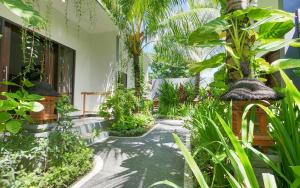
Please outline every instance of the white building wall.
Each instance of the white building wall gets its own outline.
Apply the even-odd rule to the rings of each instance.
[[[80,92],[87,91],[108,91],[113,85],[112,73],[116,60],[116,40],[117,32],[115,31],[102,33],[92,34],[87,31],[80,29],[78,33],[78,25],[70,21],[68,22],[68,26],[66,26],[65,15],[53,8],[50,18],[50,26],[47,33],[43,31],[40,33],[59,43],[69,47],[76,51],[75,72],[74,104],[77,109],[82,110],[83,98]],[[12,21],[17,24],[22,25],[22,20],[10,12],[7,8],[0,4],[0,16]],[[99,99],[95,98],[88,101],[89,110],[96,110],[98,105]]]

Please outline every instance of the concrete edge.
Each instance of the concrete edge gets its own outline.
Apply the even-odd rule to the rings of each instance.
[[[184,172],[184,188],[193,188],[194,184],[193,186],[193,174],[188,164],[185,159]],[[191,151],[191,134],[188,134],[186,140],[186,146],[189,151]]]
[[[79,179],[74,183],[70,186],[68,187],[73,188],[79,188],[81,187],[86,183],[98,173],[103,169],[103,167],[104,163],[102,158],[98,155],[95,155],[93,161],[93,168],[90,172]]]

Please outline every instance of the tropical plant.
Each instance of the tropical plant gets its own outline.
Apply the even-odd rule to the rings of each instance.
[[[23,134],[12,135],[6,138],[4,142],[0,142],[0,187],[6,188],[15,187],[17,188],[22,187],[38,187],[45,188],[54,187],[52,188],[67,187],[72,183],[80,176],[87,172],[92,167],[93,151],[92,149],[88,148],[84,141],[76,135],[70,132],[56,132],[51,133],[48,138],[38,138],[31,134],[21,133]]]
[[[228,136],[231,144],[226,143],[227,137],[223,136],[222,132],[215,122],[211,121],[211,124],[214,128],[220,140],[220,144],[224,147],[224,151],[230,163],[229,164],[231,168],[228,168],[228,166],[223,165],[222,159],[217,155],[213,153],[208,149],[204,147],[203,150],[210,154],[216,164],[218,164],[224,169],[225,173],[224,175],[228,181],[231,187],[238,188],[244,187],[251,188],[258,188],[259,184],[254,171],[246,150],[242,144],[237,138],[232,131],[229,125],[217,114],[217,117],[222,126],[226,136]],[[200,187],[212,187],[215,185],[213,183],[209,185],[206,181],[205,176],[201,171],[199,167],[188,150],[177,135],[173,134],[174,139],[178,146],[181,150],[188,164],[194,175],[197,182]],[[270,188],[277,187],[274,175],[268,174],[263,174],[263,178],[264,182],[266,188]],[[167,181],[158,182],[152,185],[152,187],[157,185],[166,184],[173,187],[178,188],[178,186],[173,183],[166,180]],[[281,171],[268,159],[267,163],[279,172]]]
[[[194,63],[199,62],[218,52],[218,48],[200,48],[189,45],[188,40],[188,36],[197,28],[202,25],[219,16],[220,11],[217,4],[212,1],[198,1],[190,0],[185,3],[184,7],[178,7],[174,8],[174,13],[169,17],[163,20],[164,21],[160,24],[159,35],[159,39],[155,45],[154,49],[156,54],[155,59],[158,63],[163,64],[169,64],[176,67],[178,64],[184,66],[188,66]],[[200,73],[196,73],[195,78],[195,97],[200,93],[198,93],[200,86]],[[195,76],[192,73],[191,76]]]
[[[281,183],[283,187],[288,186],[291,182],[300,181],[296,179],[300,178],[294,172],[298,172],[300,164],[300,135],[299,131],[300,123],[300,93],[285,73],[281,71],[282,78],[284,79],[286,85],[285,92],[285,99],[281,103],[279,108],[275,112],[268,108],[260,104],[253,104],[248,106],[247,109],[251,109],[252,107],[257,105],[265,111],[269,117],[271,125],[271,130],[270,134],[276,143],[276,150],[280,156],[281,162],[280,161],[281,172],[285,175],[286,179],[282,179]]]
[[[176,54],[175,54],[171,56],[172,60],[169,60],[167,56],[167,58],[163,57],[158,57],[158,55],[155,56],[153,61],[151,64],[151,78],[154,79],[158,79],[177,78],[185,78],[190,77],[190,74],[188,68],[188,62],[187,64],[184,60],[183,62],[179,56],[177,59]]]
[[[142,96],[141,81],[141,74],[140,55],[142,54],[144,46],[147,44],[147,38],[157,30],[157,26],[161,19],[169,15],[169,14],[172,9],[173,5],[178,4],[182,1],[179,0],[102,0],[100,2],[105,9],[112,17],[115,22],[125,37],[125,43],[128,49],[128,53],[133,60],[134,79],[135,87],[135,92],[136,96],[140,97]]]
[[[178,106],[180,102],[180,96],[179,89],[178,85],[172,83],[167,81],[164,81],[160,87],[159,92],[159,96],[160,108],[167,107],[178,107]]]
[[[137,134],[141,134],[148,130],[149,126],[153,123],[153,119],[150,112],[151,104],[144,100],[140,99],[134,95],[134,91],[122,88],[118,88],[115,92],[114,95],[109,98],[105,103],[101,105],[99,113],[100,117],[104,117],[107,119],[112,119],[113,121],[112,125],[110,129],[110,134],[121,136],[134,136]],[[140,109],[138,113],[136,109]]]
[[[11,82],[4,82],[0,83],[0,84],[5,85],[15,86],[21,88],[15,92],[2,92],[0,95],[5,98],[0,100],[0,133],[10,132],[14,134],[18,133],[21,129],[23,124],[27,121],[32,122],[31,118],[28,114],[28,112],[38,112],[44,109],[43,105],[36,101],[42,100],[44,97],[37,95],[28,93],[24,88],[26,86],[30,87],[34,85],[31,82],[24,78],[21,86]]]
[[[78,110],[74,108],[70,101],[70,97],[65,95],[63,97],[62,95],[56,105],[57,112],[59,115],[58,121],[57,128],[63,131],[71,129],[74,123],[72,121],[71,113],[78,111]]]
[[[220,161],[226,161],[226,154],[224,150],[224,146],[221,144],[219,136],[215,130],[214,126],[211,125],[211,120],[217,123],[218,119],[216,113],[220,114],[220,116],[228,118],[226,121],[231,121],[231,114],[229,106],[227,103],[216,98],[208,99],[207,97],[206,99],[202,99],[200,104],[195,107],[195,111],[191,117],[191,120],[187,121],[187,127],[191,132],[191,138],[192,154],[194,159],[197,163],[201,170],[205,174],[205,178],[208,183],[215,186],[224,186],[229,184],[224,176],[225,172],[223,168],[220,164],[216,163],[214,159],[203,148],[207,149],[217,156]],[[228,168],[228,164],[225,162],[222,164]]]
[[[179,119],[189,116],[193,110],[193,105],[195,93],[194,85],[191,82],[184,85],[182,85],[178,86],[178,85],[168,81],[163,81],[162,85],[161,85],[158,93],[159,103],[159,108],[157,114],[160,118],[164,118]]]
[[[228,69],[231,80],[236,80],[245,77],[253,77],[260,78],[262,75],[274,73],[280,69],[286,69],[300,66],[299,65],[299,60],[295,59],[289,59],[277,60],[270,65],[261,57],[269,52],[278,50],[287,45],[295,45],[297,40],[298,39],[286,40],[284,39],[284,35],[294,27],[294,15],[280,10],[251,7],[249,8],[228,13],[208,23],[201,26],[190,35],[189,40],[191,46],[222,46],[227,52],[227,54],[223,53],[217,55],[198,64],[194,64],[191,68],[191,72],[198,72],[208,68],[218,67],[224,63],[227,57],[231,57],[232,61],[226,63],[226,68]],[[226,36],[229,36],[230,41],[226,40]]]

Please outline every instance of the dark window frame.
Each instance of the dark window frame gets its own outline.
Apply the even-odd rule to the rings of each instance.
[[[74,104],[75,88],[75,84],[76,62],[76,57],[77,51],[74,49],[57,41],[37,32],[36,32],[29,28],[26,28],[29,33],[32,34],[34,33],[37,36],[49,42],[54,44],[62,47],[71,49],[74,53],[73,54],[73,66],[72,75],[73,73],[72,82],[72,100],[72,104]],[[23,26],[12,21],[2,16],[0,16],[0,23],[1,21],[0,28],[1,34],[5,34],[3,32],[6,24],[9,24],[22,30]],[[1,46],[0,48],[0,61],[2,57],[3,56]],[[0,39],[0,45],[2,45],[2,39]],[[0,63],[1,65],[1,61]],[[3,39],[3,36],[2,37]]]

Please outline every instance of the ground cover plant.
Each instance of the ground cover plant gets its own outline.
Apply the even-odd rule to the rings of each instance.
[[[57,127],[52,131],[50,132],[48,137],[37,137],[25,127],[17,132],[10,132],[10,134],[5,134],[1,135],[0,150],[0,187],[66,187],[75,181],[80,176],[85,174],[92,166],[93,150],[87,147],[86,143],[78,136],[71,131],[72,120],[71,120],[69,112],[74,111],[74,107],[68,103],[69,99],[68,97],[63,97],[59,102],[59,108],[58,110],[62,115]]]
[[[31,134],[22,133],[5,138],[5,143],[2,139],[0,146],[0,187],[13,187],[66,187],[75,181],[80,176],[85,174],[92,166],[93,153],[79,137],[70,132],[57,132],[52,132],[49,138],[36,138]]]
[[[100,106],[99,115],[107,119],[112,119],[112,124],[109,129],[110,135],[121,136],[136,136],[141,135],[146,132],[150,129],[154,122],[151,111],[152,102],[144,99],[140,99],[134,95],[134,91],[120,87],[115,92],[105,103]]]

